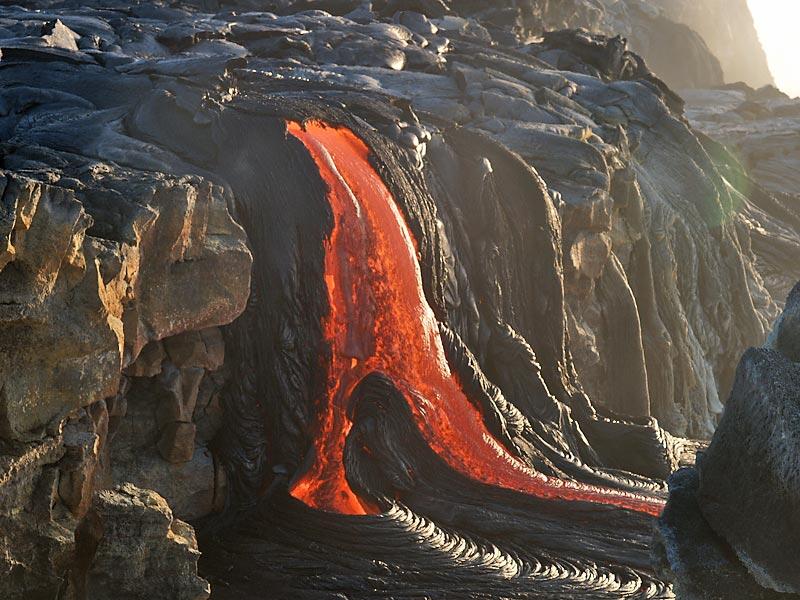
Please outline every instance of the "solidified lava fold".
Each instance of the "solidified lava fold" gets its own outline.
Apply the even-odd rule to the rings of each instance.
[[[255,596],[267,585],[284,591],[275,597],[314,598],[325,589],[361,599],[388,598],[670,598],[670,587],[652,572],[649,550],[654,521],[664,505],[664,477],[673,466],[671,438],[650,419],[627,420],[592,406],[571,371],[563,322],[551,316],[564,314],[556,215],[540,177],[517,157],[485,136],[459,129],[444,131],[424,178],[407,152],[367,123],[386,123],[395,109],[352,96],[351,115],[326,102],[303,98],[303,105],[275,106],[259,116],[240,109],[224,112],[217,128],[218,145],[239,145],[240,153],[223,157],[217,169],[230,181],[254,253],[253,292],[248,310],[227,332],[234,371],[224,399],[226,421],[216,447],[230,477],[232,510],[201,531],[201,569],[222,599]],[[445,293],[452,256],[464,264],[463,292],[478,298],[482,336],[476,344],[469,323],[449,308]],[[506,245],[507,251],[490,266],[471,254],[483,241]],[[446,192],[457,172],[483,178],[456,200]],[[469,241],[452,228],[483,229]],[[467,220],[459,216],[456,202],[470,208]],[[475,169],[490,161],[491,171]]]
[[[391,379],[409,401],[416,422],[429,446],[454,470],[479,482],[515,490],[543,498],[553,498],[609,504],[658,516],[663,506],[663,500],[544,476],[510,454],[485,426],[479,409],[469,401],[448,364],[434,314],[425,297],[415,245],[405,220],[386,185],[370,163],[368,147],[351,130],[309,120],[301,125],[290,121],[287,131],[306,146],[326,184],[335,223],[325,253],[325,281],[330,307],[323,328],[326,340],[332,348],[324,398],[321,402],[310,466],[291,484],[291,495],[313,508],[355,515],[376,512],[374,505],[355,494],[347,480],[343,453],[350,426],[347,402],[355,386],[370,372],[381,372]]]

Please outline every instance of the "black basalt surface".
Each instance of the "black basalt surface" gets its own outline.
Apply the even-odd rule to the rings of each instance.
[[[355,488],[386,508],[379,517],[351,517],[315,512],[285,495],[285,481],[276,483],[269,496],[232,531],[208,545],[203,561],[220,598],[250,597],[268,585],[277,598],[324,597],[323,589],[352,598],[438,598],[671,597],[669,590],[649,573],[648,542],[651,530],[650,518],[634,513],[579,503],[554,503],[477,484],[453,472],[427,446],[413,423],[407,402],[388,379],[378,373],[367,376],[354,391],[350,403],[354,424],[346,443],[347,474]]]
[[[738,597],[759,600],[787,598],[793,596],[765,589],[757,584],[731,548],[711,527],[702,514],[697,498],[699,479],[698,471],[693,468],[683,468],[670,477],[670,498],[659,524],[660,540],[654,547],[654,560],[664,568],[663,575],[667,580],[674,580],[676,596],[690,600],[722,600]]]
[[[707,450],[699,454],[696,467],[681,470],[671,476],[669,501],[659,524],[662,563],[675,574],[677,592],[683,590],[687,598],[728,598],[740,593],[749,598],[793,598],[799,596],[797,554],[786,550],[798,544],[798,504],[800,500],[797,473],[800,373],[794,342],[798,333],[797,310],[800,287],[796,286],[789,295],[783,315],[779,318],[765,348],[752,348],[745,353],[738,367],[736,379],[722,420]]]

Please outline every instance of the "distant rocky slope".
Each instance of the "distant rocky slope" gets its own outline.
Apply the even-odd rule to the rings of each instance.
[[[3,179],[0,231],[0,585],[7,597],[130,598],[205,598],[208,585],[196,575],[197,543],[187,519],[203,525],[204,570],[222,599],[273,590],[278,598],[347,590],[355,598],[468,592],[474,596],[671,598],[670,586],[649,564],[652,517],[681,449],[676,436],[709,437],[718,423],[743,350],[763,343],[798,261],[797,213],[769,176],[748,177],[742,162],[686,121],[683,101],[618,37],[553,26],[609,28],[661,45],[678,34],[689,70],[674,74],[675,82],[691,86],[721,84],[720,68],[699,35],[641,4],[439,2],[432,0],[374,2],[288,1],[265,4],[52,2],[0,7],[0,133]],[[444,464],[419,432],[394,382],[372,372],[354,387],[347,414],[352,426],[342,457],[348,487],[382,513],[361,518],[312,510],[286,492],[314,459],[329,350],[321,328],[331,312],[323,264],[334,220],[322,172],[287,124],[312,119],[345,128],[367,146],[370,163],[397,203],[416,246],[414,256],[441,348],[503,455],[569,492],[527,495],[470,478]]]
[[[632,50],[644,57],[650,68],[675,89],[708,87],[724,83],[744,82],[755,88],[774,83],[746,0],[570,0],[527,0],[523,2],[494,2],[489,6],[480,2],[464,2],[460,10],[471,10],[491,26],[507,34],[513,27],[527,35],[538,35],[545,30],[582,27],[591,32],[613,36],[620,35],[626,38]]]
[[[791,99],[771,86],[755,90],[742,83],[709,90],[685,91],[684,96],[687,102],[687,117],[695,127],[719,144],[711,154],[731,166],[738,175],[731,174],[727,179],[747,196],[762,198],[758,203],[771,207],[764,211],[751,204],[745,208],[747,225],[750,229],[760,271],[772,296],[776,301],[786,297],[800,276],[800,266],[785,258],[794,255],[799,243],[794,209],[800,197],[800,101]]]
[[[533,2],[544,7],[540,25],[545,29],[559,29],[569,27],[580,27],[592,32],[613,36],[618,35],[626,38],[632,50],[644,57],[649,67],[674,89],[707,87],[722,84],[725,80],[725,74],[717,54],[709,47],[708,39],[701,35],[694,22],[682,19],[684,13],[680,2],[648,2],[640,0],[569,0],[562,2]],[[722,21],[722,13],[717,10],[713,13]]]
[[[627,37],[632,49],[644,56],[651,68],[674,88],[707,87],[721,83],[744,82],[756,88],[772,84],[773,79],[746,0],[595,0],[572,0],[541,2],[535,0],[531,3],[540,7],[545,28],[583,27],[596,32]]]
[[[735,160],[739,161],[746,172],[762,186],[772,192],[782,196],[797,196],[800,185],[800,99],[792,99],[772,86],[756,90],[746,85],[736,84],[708,90],[688,90],[683,93],[687,104],[687,117],[695,127],[726,147]]]
[[[677,22],[685,24],[700,34],[713,54],[720,60],[725,81],[729,83],[743,82],[754,88],[759,88],[774,83],[767,59],[746,0],[657,0],[653,4],[658,5],[665,16]]]

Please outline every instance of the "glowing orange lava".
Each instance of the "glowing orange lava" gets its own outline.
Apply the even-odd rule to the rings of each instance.
[[[509,453],[488,431],[477,408],[470,403],[448,366],[433,312],[424,296],[421,273],[412,236],[388,188],[368,161],[369,148],[349,130],[316,122],[288,123],[288,131],[305,145],[329,188],[328,197],[334,216],[334,228],[326,246],[325,278],[331,310],[322,327],[332,352],[327,384],[327,395],[319,421],[312,466],[292,484],[291,494],[311,507],[346,514],[371,514],[377,510],[357,497],[346,480],[343,463],[344,442],[351,426],[346,413],[346,403],[351,391],[369,372],[380,371],[388,375],[410,403],[420,429],[429,446],[455,470],[480,482],[543,497],[611,504],[658,516],[664,506],[662,501],[630,493],[549,478],[531,469]]]

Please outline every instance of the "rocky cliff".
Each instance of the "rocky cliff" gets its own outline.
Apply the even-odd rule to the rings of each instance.
[[[641,55],[658,75],[676,89],[709,87],[725,83],[744,82],[755,88],[774,83],[746,0],[706,0],[699,2],[680,0],[659,0],[652,2],[637,0],[528,0],[524,2],[508,2],[492,3],[491,8],[480,2],[464,3],[467,9],[472,9],[477,16],[486,18],[488,26],[502,32],[515,28],[527,36],[540,35],[543,31],[567,28],[583,28],[591,32],[613,36],[618,35],[625,37],[633,50]]]
[[[701,35],[711,51],[720,61],[726,83],[744,82],[755,89],[774,83],[768,64],[767,58],[758,36],[748,4],[748,0],[705,0],[701,2],[686,0],[658,0],[654,4],[658,5],[666,16],[670,19],[688,26]]]
[[[653,2],[638,0],[569,0],[565,2],[533,2],[542,7],[542,22],[545,28],[582,27],[599,33],[625,35],[628,39],[632,48],[646,59],[651,68],[675,88],[701,88],[723,83],[743,82],[755,88],[773,84],[773,79],[746,0],[705,0],[698,2],[687,0],[657,0]]]
[[[196,574],[197,543],[186,519],[201,525],[202,570],[220,599],[274,592],[276,598],[339,592],[352,597],[444,597],[671,597],[670,584],[650,566],[650,533],[685,443],[675,436],[709,437],[717,425],[744,349],[763,343],[796,265],[797,213],[768,176],[750,179],[742,161],[691,126],[679,98],[621,38],[552,26],[621,27],[658,48],[676,31],[689,40],[687,86],[721,83],[718,67],[700,36],[641,4],[380,2],[309,1],[253,6],[40,2],[34,8],[2,7],[0,79],[3,183],[0,254],[0,577],[8,597],[123,597],[204,598],[209,589]],[[113,568],[127,555],[130,569]]]
[[[542,18],[542,29],[559,29],[567,27],[581,27],[593,32],[611,36],[619,35],[625,37],[631,48],[645,59],[649,67],[675,89],[708,87],[724,83],[726,76],[716,49],[710,46],[711,38],[705,37],[680,3],[666,1],[660,2],[645,2],[641,0],[573,0],[566,2],[549,2]],[[709,11],[718,22],[726,20],[726,12],[719,6]]]

